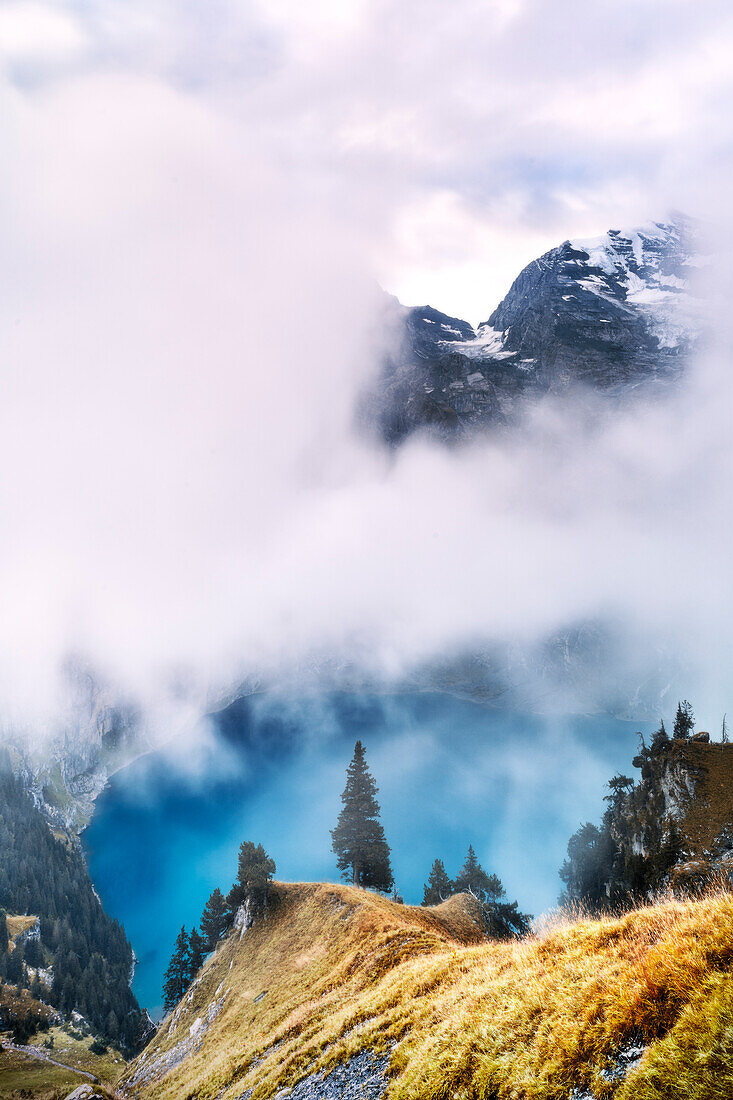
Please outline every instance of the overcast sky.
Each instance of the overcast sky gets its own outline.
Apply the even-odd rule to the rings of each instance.
[[[180,142],[181,134],[164,134],[175,112],[194,115],[187,156],[205,158],[212,132],[224,126],[233,156],[266,158],[273,171],[296,175],[300,188],[363,234],[372,268],[385,287],[409,304],[430,303],[476,322],[487,316],[523,264],[566,237],[595,235],[615,226],[663,217],[671,206],[704,215],[705,197],[695,166],[704,175],[711,154],[724,155],[729,124],[733,12],[723,0],[455,0],[312,0],[214,0],[204,5],[185,0],[56,0],[6,0],[0,7],[0,56],[4,73],[4,130],[24,127],[23,116],[53,115],[52,99],[75,96],[73,118],[55,118],[71,132],[101,125],[87,168],[96,172],[115,158],[140,162],[154,145]],[[114,195],[94,194],[94,207],[113,216]]]
[[[184,670],[203,685],[233,682],[258,663],[354,647],[389,671],[489,634],[536,636],[595,614],[622,615],[648,649],[675,631],[710,669],[723,662],[733,609],[727,587],[731,505],[728,352],[699,364],[676,402],[607,422],[550,407],[539,411],[526,436],[506,447],[490,439],[453,453],[416,441],[391,458],[353,438],[353,404],[379,359],[378,283],[410,305],[428,302],[475,322],[486,318],[522,265],[559,241],[662,216],[673,207],[704,218],[728,256],[733,10],[714,0],[452,0],[248,0],[79,0],[49,4],[8,0],[0,5],[0,174],[2,383],[0,406],[0,602],[0,689],[8,701],[34,705],[66,652],[85,652],[113,677],[142,691]]]

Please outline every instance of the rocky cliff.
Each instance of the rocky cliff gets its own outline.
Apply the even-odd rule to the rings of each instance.
[[[366,404],[366,415],[389,443],[397,443],[419,428],[446,438],[457,438],[478,428],[497,427],[512,420],[521,408],[521,398],[585,385],[612,397],[638,385],[673,381],[703,337],[706,307],[696,295],[693,276],[702,262],[695,225],[683,218],[627,230],[611,229],[603,237],[585,241],[566,241],[531,263],[517,277],[503,301],[476,330],[464,320],[442,314],[431,307],[404,309],[398,306],[398,342]]]
[[[627,841],[638,854],[648,856],[661,844],[674,842],[674,862],[669,872],[669,880],[673,886],[702,884],[713,875],[722,874],[733,880],[733,743],[710,743],[707,734],[700,734],[689,740],[671,741],[641,752],[634,762],[642,771],[641,780],[619,805],[619,816]]]

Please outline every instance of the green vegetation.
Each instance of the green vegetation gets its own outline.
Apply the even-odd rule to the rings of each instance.
[[[220,889],[216,888],[210,896],[204,908],[200,921],[200,928],[205,944],[205,951],[209,952],[213,950],[226,932],[229,925],[227,903]]]
[[[378,789],[366,763],[364,746],[357,740],[352,760],[347,770],[346,786],[341,797],[342,807],[336,827],[331,833],[333,850],[338,859],[338,869],[355,885],[374,888],[386,892],[392,889],[394,884],[390,861],[390,850],[379,818],[380,808],[376,798]]]
[[[101,1083],[95,1087],[100,1095],[111,1097],[114,1093],[114,1087],[126,1063],[118,1052],[68,1026],[53,1026],[50,1030],[31,1035],[28,1042],[42,1053],[62,1064],[57,1066],[20,1053],[0,1049],[0,1100],[18,1100],[31,1096],[36,1100],[59,1100],[66,1097],[72,1089],[88,1081],[78,1071],[93,1075]]]
[[[31,1035],[49,1027],[55,1016],[54,1012],[31,993],[17,984],[4,983],[0,983],[0,1030],[7,1030],[16,1043],[25,1043]]]
[[[0,1100],[24,1100],[31,1097],[35,1100],[62,1100],[83,1081],[73,1070],[61,1068],[12,1051],[0,1050]]]
[[[710,850],[733,819],[733,792],[730,788],[731,759],[727,743],[711,745],[705,732],[695,739],[692,707],[686,700],[678,704],[671,740],[662,721],[648,746],[640,733],[640,748],[632,764],[641,771],[640,783],[624,775],[615,775],[608,783],[607,807],[599,826],[587,822],[581,825],[568,843],[568,856],[559,873],[566,886],[564,898],[596,909],[611,908],[649,897],[672,882],[680,887],[698,888],[714,868],[709,862]],[[672,813],[669,798],[675,799]],[[694,786],[694,800],[689,794]]]
[[[691,704],[686,700],[682,700],[678,705],[673,728],[673,740],[684,740],[692,735],[694,728],[694,717]],[[662,722],[662,730],[665,728]]]
[[[106,916],[92,886],[81,852],[53,835],[45,819],[4,761],[0,762],[0,904],[8,913],[26,914],[20,918],[7,917],[8,932],[17,938],[10,951],[8,940],[0,936],[0,981],[33,994],[34,1003],[42,1000],[68,1018],[73,1011],[79,1012],[94,1030],[131,1053],[140,1048],[148,1023],[128,985],[133,960],[131,947],[119,923]],[[40,925],[40,938],[17,936],[35,925],[37,915]],[[25,1011],[16,1019],[5,1022],[26,1032]],[[42,969],[52,971],[53,981],[50,987],[39,973]],[[13,925],[18,919],[23,927]]]
[[[733,1094],[733,1057],[730,1043],[733,1001],[733,896],[723,891],[699,898],[671,899],[617,916],[595,918],[559,916],[539,934],[519,940],[485,941],[476,899],[460,894],[434,908],[404,907],[376,894],[345,886],[276,884],[269,912],[243,936],[230,934],[206,963],[191,993],[124,1076],[142,1075],[134,1090],[141,1100],[170,1100],[181,1097],[232,1100],[251,1088],[253,1100],[263,1100],[317,1069],[327,1069],[363,1050],[391,1052],[388,1096],[393,1100],[442,1100],[450,1096],[488,1100],[559,1100],[578,1088],[602,1100],[723,1100]],[[171,1071],[155,1077],[154,1060],[189,1040],[193,1024],[209,1016],[199,1041]],[[645,1051],[626,1080],[613,1076],[618,1052],[632,1042]]]
[[[189,946],[189,938],[183,925],[176,939],[171,959],[165,974],[163,989],[164,1003],[164,1011],[167,1013],[172,1010],[184,994],[193,976],[191,965],[191,954]]]
[[[206,954],[213,949],[233,923],[237,912],[242,905],[247,909],[248,920],[252,921],[267,912],[273,877],[276,870],[275,862],[260,844],[244,840],[239,849],[237,878],[225,899],[217,887],[205,905],[200,924],[203,935],[194,927],[189,936],[183,926],[177,937],[163,986],[164,1012],[169,1012],[178,1002],[200,969]]]
[[[256,845],[250,841],[244,841],[240,846],[238,857],[238,870],[237,879],[227,896],[226,902],[228,911],[232,918],[241,905],[247,905],[253,917],[266,910],[273,876],[276,870],[275,862],[266,852],[261,844]]]
[[[436,859],[432,866],[428,881],[424,886],[423,906],[433,906],[439,904],[455,893],[453,882],[447,874],[442,860]]]
[[[530,915],[519,912],[517,901],[509,903],[506,899],[506,892],[498,876],[486,873],[477,858],[473,848],[470,844],[465,862],[455,881],[449,878],[442,860],[436,859],[432,866],[428,883],[424,887],[423,906],[436,905],[455,894],[468,893],[480,903],[484,927],[487,934],[496,938],[505,938],[524,935],[530,930]]]
[[[191,932],[189,942],[190,967],[192,974],[196,974],[202,965],[207,951],[206,942],[194,926]]]

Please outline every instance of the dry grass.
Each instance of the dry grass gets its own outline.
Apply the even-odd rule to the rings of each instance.
[[[699,777],[696,783],[694,799],[686,806],[681,828],[687,846],[696,856],[701,856],[710,849],[715,839],[727,825],[733,821],[733,744],[711,743],[707,744],[684,741],[672,744],[670,751],[682,760]]]
[[[512,944],[478,942],[469,898],[456,898],[432,910],[404,907],[352,888],[322,885],[278,886],[278,904],[262,924],[222,944],[175,1015],[163,1027],[142,1058],[150,1060],[189,1036],[189,1029],[215,999],[227,993],[200,1046],[171,1072],[136,1092],[147,1100],[194,1097],[230,1100],[252,1087],[254,1100],[270,1096],[314,1069],[327,1068],[364,1049],[393,1050],[389,1094],[395,1100],[466,1098],[548,1100],[567,1096],[573,1087],[589,1088],[599,1099],[616,1095],[619,1100],[733,1096],[733,978],[733,896],[722,892],[691,900],[668,900],[614,918],[559,920],[540,934]],[[642,1063],[625,1085],[605,1079],[616,1052],[632,1039],[649,1046]],[[717,1092],[678,1091],[678,1082],[693,1081],[708,1064]]]
[[[34,927],[37,919],[37,916],[15,915],[7,915],[6,919],[10,943],[12,943],[17,935]]]

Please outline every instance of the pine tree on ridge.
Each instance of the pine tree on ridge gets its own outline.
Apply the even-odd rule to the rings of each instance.
[[[342,807],[335,830],[331,831],[333,852],[338,856],[338,867],[344,878],[349,878],[353,885],[372,888],[385,892],[391,890],[394,884],[390,860],[390,850],[379,818],[380,808],[376,798],[378,789],[365,761],[365,750],[360,740],[356,742],[352,760],[348,767],[346,785],[341,797]]]
[[[424,885],[424,897],[421,905],[426,906],[438,905],[452,895],[455,891],[453,882],[447,874],[443,861],[439,859],[435,859],[430,872],[428,883]]]
[[[694,729],[694,717],[691,704],[687,700],[683,700],[678,705],[673,728],[673,740],[686,740],[691,736]]]

